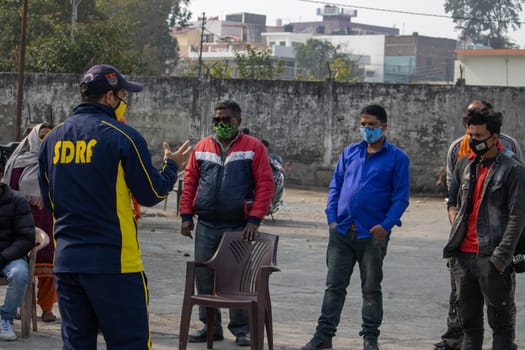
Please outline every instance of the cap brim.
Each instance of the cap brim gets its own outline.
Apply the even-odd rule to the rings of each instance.
[[[143,90],[143,85],[139,83],[131,81],[124,80],[121,84],[121,88],[127,91],[134,92],[139,92]]]

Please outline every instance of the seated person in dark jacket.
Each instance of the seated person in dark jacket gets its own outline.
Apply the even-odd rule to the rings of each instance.
[[[26,288],[28,280],[28,268],[27,255],[34,245],[35,241],[35,230],[32,216],[28,201],[19,193],[11,190],[6,184],[0,183],[0,277],[7,278],[8,282],[4,303],[0,308],[0,340],[9,341],[18,339],[12,327],[12,323],[16,313],[17,309],[21,304]]]

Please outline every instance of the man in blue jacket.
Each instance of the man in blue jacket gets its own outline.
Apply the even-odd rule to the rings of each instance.
[[[330,184],[326,211],[329,227],[329,239],[327,251],[327,266],[326,289],[315,335],[301,350],[332,349],[332,339],[336,332],[353,268],[358,262],[360,272],[362,291],[362,329],[359,333],[364,339],[364,350],[378,350],[378,337],[383,314],[381,284],[383,276],[382,267],[391,231],[394,225],[401,225],[400,219],[409,203],[409,188],[410,178],[408,157],[402,150],[387,141],[384,133],[387,128],[387,114],[383,107],[376,105],[370,105],[363,108],[360,114],[360,131],[364,141],[347,146],[338,162]]]
[[[141,205],[151,206],[165,199],[177,179],[177,171],[188,159],[190,152],[189,141],[185,142],[176,152],[171,152],[167,143],[163,143],[164,163],[161,169],[154,169],[146,141],[135,129],[118,121],[114,112],[128,91],[141,92],[143,85],[127,80],[114,66],[102,64],[91,67],[82,78],[80,85],[82,103],[75,107],[73,114],[49,133],[43,141],[39,156],[39,181],[44,204],[53,214],[55,220],[54,235],[56,243],[54,268],[59,308],[62,319],[63,350],[95,350],[98,330],[102,331],[109,350],[142,350],[151,348],[148,320],[148,294],[138,241],[138,234],[130,197],[130,192]]]

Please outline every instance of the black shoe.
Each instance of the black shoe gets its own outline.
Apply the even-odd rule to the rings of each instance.
[[[363,342],[363,350],[379,350],[378,341],[377,343],[377,338],[365,338]]]
[[[332,343],[331,339],[327,341],[320,340],[319,338],[314,337],[306,344],[302,347],[301,346],[301,350],[331,350],[332,348]]]
[[[247,334],[240,334],[236,336],[235,343],[239,346],[250,346],[251,342],[250,340],[250,336]]]
[[[204,328],[200,330],[193,334],[189,335],[188,342],[193,343],[202,343],[207,342],[207,330],[208,329]],[[221,333],[215,332],[213,340],[215,341],[219,341],[224,339],[223,335]]]
[[[445,341],[441,341],[439,342],[434,344],[433,350],[460,350],[460,348],[457,348],[457,349],[448,345],[447,344]]]

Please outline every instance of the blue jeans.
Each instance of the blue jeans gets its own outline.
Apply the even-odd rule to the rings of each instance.
[[[195,235],[195,260],[203,262],[209,260],[214,254],[217,249],[224,232],[229,231],[235,231],[242,230],[244,226],[214,228],[202,223],[199,221],[196,226]],[[249,333],[248,321],[248,314],[246,310],[238,309],[230,309],[230,321],[228,327],[232,334],[236,336]],[[196,268],[196,286],[198,294],[208,294],[212,293],[214,285],[214,279],[212,270],[202,268]],[[215,317],[214,334],[222,334],[221,315],[220,310],[217,308]],[[204,323],[206,328],[206,308],[201,306],[199,309],[199,320]]]
[[[12,321],[16,315],[17,309],[21,304],[25,293],[28,281],[28,262],[23,258],[10,261],[0,270],[0,274],[7,279],[8,285],[5,296],[4,304],[0,308],[0,313],[1,319]]]
[[[350,230],[345,236],[334,229],[330,229],[326,260],[328,269],[326,280],[326,286],[321,313],[316,330],[315,337],[325,341],[330,340],[336,333],[344,303],[354,266],[358,262],[361,281],[362,303],[362,329],[359,334],[365,338],[376,338],[380,335],[379,327],[382,321],[383,313],[381,284],[383,277],[382,267],[387,248],[388,240],[381,240],[373,238],[357,239],[357,232]]]

